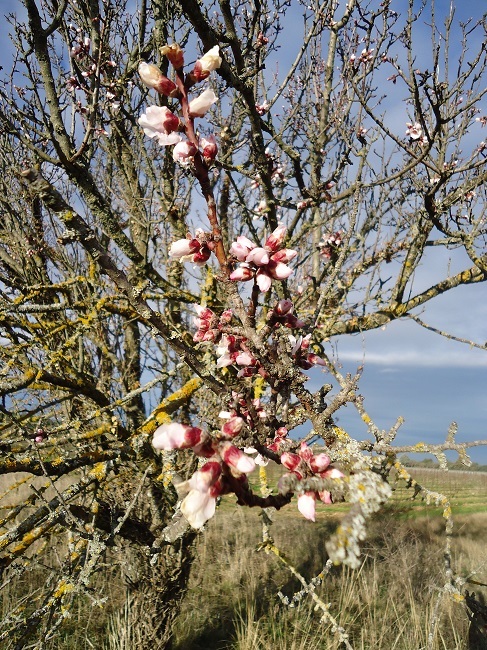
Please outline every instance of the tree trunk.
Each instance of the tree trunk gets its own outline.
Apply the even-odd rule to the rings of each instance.
[[[125,625],[125,634],[120,634],[118,642],[118,650],[165,650],[170,647],[173,634],[174,622],[179,613],[181,603],[186,591],[194,553],[194,542],[196,534],[193,530],[189,530],[174,544],[169,545],[162,550],[155,565],[151,565],[149,556],[143,553],[141,548],[133,546],[127,549],[123,559],[122,572],[127,588],[127,601],[124,616],[119,618]],[[125,639],[125,643],[120,643],[122,635]]]

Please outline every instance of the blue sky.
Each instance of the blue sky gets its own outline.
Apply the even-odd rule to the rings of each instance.
[[[365,368],[359,389],[365,400],[365,407],[380,428],[389,428],[399,416],[406,418],[396,441],[399,445],[413,444],[421,440],[439,442],[445,438],[450,423],[454,420],[459,424],[458,440],[487,439],[487,351],[474,348],[443,338],[424,329],[412,321],[407,320],[392,323],[383,330],[377,330],[360,335],[336,339],[327,345],[327,353],[336,354],[344,372],[352,372],[364,362]],[[487,288],[485,284],[459,288],[434,300],[418,315],[429,324],[458,336],[484,344],[487,340]],[[438,276],[443,276],[446,266],[460,264],[460,260],[443,255],[431,256],[416,277],[416,292],[422,286],[428,286]],[[366,428],[353,411],[353,407],[349,406],[338,414],[340,424],[359,439],[366,438]],[[0,13],[23,11],[21,3],[0,0]],[[487,447],[472,451],[472,459],[487,464]],[[471,11],[479,12],[479,8],[469,9],[470,3],[460,3],[459,13],[464,20]],[[5,48],[8,25],[1,20],[0,33],[1,46]],[[403,12],[407,6],[406,0],[393,0],[390,8]],[[404,132],[405,108],[398,117],[397,132]],[[448,9],[450,2],[438,2],[439,11]],[[313,371],[312,385],[319,380]],[[8,62],[4,60],[3,65],[8,69]],[[482,112],[487,114],[487,103]]]

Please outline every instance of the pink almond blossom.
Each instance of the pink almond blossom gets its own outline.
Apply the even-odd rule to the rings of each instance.
[[[196,61],[194,68],[191,74],[192,78],[197,82],[206,79],[212,71],[219,68],[222,62],[222,59],[219,54],[219,46],[216,45],[205,53],[201,58]]]
[[[196,146],[191,142],[187,140],[179,140],[173,150],[173,160],[177,163],[183,166],[189,166],[193,161],[194,157],[197,152]]]
[[[207,261],[211,255],[211,250],[206,239],[206,235],[201,229],[197,229],[193,238],[189,232],[186,239],[178,240],[172,243],[169,252],[169,257],[173,260],[181,261],[181,263],[189,261],[199,266],[203,266]]]
[[[297,502],[298,509],[305,518],[314,522],[315,522],[315,516],[316,492],[306,492],[298,497],[298,504]]]
[[[203,117],[214,103],[218,101],[217,97],[212,89],[207,89],[189,103],[189,113],[190,117]]]
[[[138,67],[139,76],[146,87],[154,89],[159,93],[168,96],[172,96],[177,90],[176,84],[164,75],[157,66],[145,62],[141,62]]]
[[[181,510],[184,516],[192,527],[199,530],[208,520],[214,516],[216,508],[216,498],[220,492],[215,486],[221,473],[221,464],[214,461],[209,461],[198,471],[194,473],[187,483],[190,491],[181,503]]]
[[[173,422],[159,426],[155,431],[153,435],[152,445],[157,449],[166,450],[191,448],[197,445],[201,442],[203,433],[201,429]]]
[[[211,162],[216,158],[218,151],[218,147],[216,141],[215,135],[212,134],[205,137],[201,137],[199,143],[202,154],[204,158],[207,162]]]
[[[156,138],[161,146],[173,145],[178,143],[183,139],[177,131],[180,125],[179,118],[170,111],[167,107],[149,106],[144,113],[138,119],[139,124],[143,129],[146,136],[150,138]]]
[[[417,122],[413,124],[408,122],[406,125],[408,127],[405,134],[409,136],[411,140],[419,140],[422,136],[422,131],[421,124]]]

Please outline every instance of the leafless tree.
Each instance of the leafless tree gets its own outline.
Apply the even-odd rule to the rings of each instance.
[[[481,105],[486,89],[486,16],[457,21],[454,8],[438,18],[434,2],[410,3],[397,14],[393,2],[338,2],[143,0],[136,6],[123,0],[24,0],[10,17],[12,65],[3,68],[0,90],[1,184],[0,199],[1,473],[5,475],[0,545],[3,581],[33,571],[48,571],[45,589],[27,594],[5,617],[0,638],[12,648],[24,648],[34,637],[48,641],[63,622],[72,599],[80,593],[99,602],[92,580],[106,555],[119,560],[131,598],[131,615],[141,631],[140,648],[167,648],[191,565],[193,541],[221,493],[234,493],[240,505],[281,508],[298,494],[304,514],[312,518],[314,500],[344,497],[352,503],[346,526],[327,543],[331,558],[356,565],[364,519],[388,498],[388,472],[403,471],[392,444],[400,422],[387,433],[374,426],[357,391],[358,377],[342,377],[325,354],[328,338],[378,328],[397,318],[411,317],[426,326],[417,309],[446,291],[486,280],[485,225],[486,146],[481,133],[487,122]],[[249,447],[288,469],[276,493],[258,496],[245,479],[253,463],[242,450]],[[438,247],[451,251],[464,264],[460,272],[444,275],[425,290],[416,288],[415,276]],[[334,425],[333,414],[346,403],[355,404],[373,440],[355,440]],[[306,369],[325,364],[338,380],[337,391],[327,382],[314,394],[304,386]],[[424,447],[443,460],[445,449],[454,449],[466,460],[469,444],[456,444],[452,427],[444,444]],[[310,432],[299,441],[287,434],[309,420]],[[167,108],[165,127],[148,107]],[[326,454],[313,454],[310,441],[326,446]],[[202,109],[193,103],[208,88]],[[446,580],[456,588],[450,565]]]

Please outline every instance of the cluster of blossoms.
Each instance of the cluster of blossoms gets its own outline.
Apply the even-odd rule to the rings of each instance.
[[[74,43],[70,50],[71,57],[81,60],[81,59],[89,54],[91,46],[91,39],[87,36],[83,37],[80,29],[77,29],[77,35]]]
[[[373,60],[373,55],[374,49],[368,49],[364,48],[358,56],[353,53],[350,57],[350,61],[353,65],[355,62],[359,62],[363,64],[367,64]]]
[[[203,266],[209,259],[212,251],[215,247],[215,243],[212,234],[204,232],[202,229],[196,229],[194,237],[189,232],[186,238],[173,242],[169,250],[169,255],[170,259],[182,262],[191,262],[198,266]]]
[[[215,93],[209,87],[191,101],[187,101],[187,92],[194,84],[206,79],[212,71],[220,67],[222,61],[218,46],[213,47],[196,62],[192,71],[183,78],[180,73],[184,65],[184,53],[178,44],[165,45],[161,50],[172,64],[178,74],[179,85],[164,75],[157,66],[144,62],[139,63],[138,72],[141,80],[147,87],[155,90],[160,94],[180,101],[183,112],[189,121],[203,117],[217,100]],[[166,107],[153,105],[148,107],[145,113],[137,121],[143,129],[146,136],[157,141],[160,146],[174,145],[173,157],[176,162],[184,166],[191,165],[198,151],[208,164],[216,158],[218,149],[214,135],[196,138],[192,128],[188,130],[185,120]]]
[[[194,320],[197,330],[193,337],[194,342],[213,342],[216,347],[217,360],[216,365],[219,369],[233,365],[240,367],[237,376],[242,377],[249,377],[258,373],[265,377],[267,373],[247,345],[247,339],[243,336],[227,332],[233,316],[231,308],[226,310],[219,316],[209,308],[194,304],[197,315]],[[311,340],[311,333],[306,336],[295,337],[289,334],[289,340],[291,344],[291,354],[297,366],[304,369],[309,369],[316,365],[326,366],[326,362],[314,353],[309,351]],[[282,326],[292,329],[305,327],[305,321],[301,320],[293,313],[294,309],[292,302],[282,298],[270,312],[267,319],[268,325],[276,328]]]
[[[342,478],[344,475],[341,471],[331,465],[330,457],[326,454],[322,453],[315,455],[305,442],[303,442],[298,453],[287,452],[283,452],[280,457],[282,465],[300,480],[310,476],[314,476],[326,479],[335,479]],[[298,509],[305,518],[315,521],[315,506],[317,498],[326,504],[332,503],[332,498],[329,491],[318,491],[314,492],[304,492],[298,495]],[[287,476],[286,474],[281,477],[280,482],[285,482]]]
[[[301,336],[297,338],[292,335],[289,335],[289,340],[291,344],[292,348],[291,354],[295,360],[296,365],[304,369],[309,369],[316,365],[326,366],[326,362],[314,353],[308,351],[311,341],[311,333],[304,337]]]
[[[340,230],[335,232],[326,234],[322,237],[323,241],[319,243],[320,250],[320,254],[326,259],[331,259],[343,242],[342,234]]]
[[[296,250],[282,248],[286,235],[287,230],[285,226],[279,225],[268,238],[263,247],[258,247],[245,236],[238,236],[236,241],[230,246],[230,252],[241,264],[231,273],[230,279],[234,281],[248,281],[254,279],[261,292],[265,292],[270,289],[272,280],[285,280],[294,272],[286,265],[298,255]]]
[[[76,69],[80,70],[81,78],[75,75],[71,75],[66,82],[66,90],[70,93],[74,95],[78,90],[82,90],[86,93],[90,94],[89,89],[84,86],[83,79],[88,79],[96,75],[103,75],[105,79],[105,83],[99,86],[105,90],[105,96],[107,101],[106,105],[114,111],[118,111],[120,107],[116,85],[113,81],[113,69],[117,67],[115,61],[108,59],[96,60],[90,52],[92,45],[91,39],[87,36],[83,36],[82,30],[69,24],[68,28],[76,33],[70,52],[71,57],[77,61]],[[88,108],[79,101],[75,102],[75,110],[83,116],[87,114]],[[94,130],[96,135],[104,135],[108,133],[102,128],[98,128]]]
[[[232,416],[225,421],[218,436],[212,438],[200,428],[177,423],[163,424],[154,433],[152,444],[154,448],[166,451],[176,449],[191,449],[198,456],[208,460],[184,483],[178,485],[178,491],[187,493],[181,504],[181,511],[192,527],[198,530],[214,515],[218,496],[234,491],[231,483],[247,484],[247,475],[255,469],[255,461],[230,441],[241,432],[245,420],[237,416]]]
[[[197,331],[192,339],[196,342],[205,341],[214,341],[220,336],[222,328],[228,325],[232,318],[232,310],[225,310],[219,318],[211,309],[195,304],[194,306],[197,313],[197,318],[194,319],[194,322],[197,327]]]
[[[406,131],[406,135],[409,136],[410,140],[418,142],[423,145],[428,144],[428,141],[426,135],[424,135],[420,123],[416,122],[413,124],[408,122],[406,125],[408,127]]]
[[[232,365],[240,366],[238,376],[250,376],[258,372],[264,373],[257,360],[247,346],[245,337],[222,333],[223,329],[227,327],[233,316],[232,310],[225,310],[219,318],[210,308],[194,305],[198,315],[194,320],[197,330],[193,338],[194,342],[212,342],[216,343],[217,367],[222,368]]]

